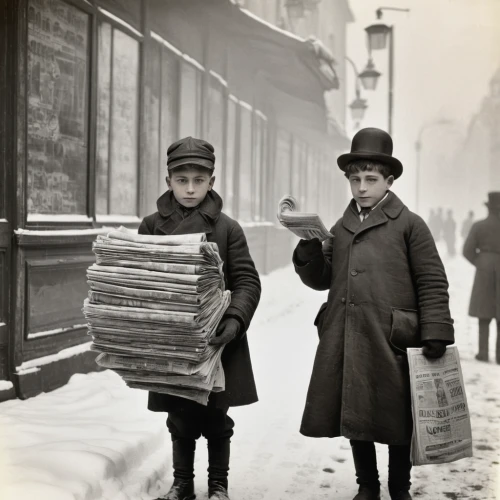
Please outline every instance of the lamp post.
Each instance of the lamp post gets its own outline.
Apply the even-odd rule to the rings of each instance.
[[[388,110],[388,131],[392,136],[393,108],[393,94],[394,72],[394,26],[389,26],[380,21],[382,17],[383,10],[387,10],[403,12],[409,12],[411,9],[407,9],[388,7],[381,7],[376,10],[377,22],[365,28],[368,36],[368,45],[370,53],[374,50],[384,50],[389,43],[389,70]],[[381,75],[373,76],[375,80]],[[373,85],[374,89],[376,85],[376,80]],[[367,70],[370,64],[370,60],[367,67]],[[372,66],[372,70],[375,68]]]
[[[344,56],[346,60],[350,63],[354,71],[355,75],[355,89],[356,97],[349,106],[351,110],[351,114],[352,120],[356,123],[355,128],[359,128],[359,122],[364,118],[365,112],[368,106],[365,99],[361,99],[360,88],[360,80],[363,87],[365,87],[365,83],[363,79],[359,73],[355,64],[348,56]]]

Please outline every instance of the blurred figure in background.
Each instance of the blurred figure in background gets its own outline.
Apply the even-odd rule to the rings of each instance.
[[[474,213],[472,210],[468,212],[468,217],[463,221],[461,231],[461,237],[465,240],[467,237],[474,221]]]
[[[456,242],[456,223],[453,217],[453,212],[450,208],[447,212],[447,218],[443,221],[442,226],[442,232],[443,238],[447,246],[448,255],[452,257],[455,256],[456,252],[455,244]]]
[[[443,211],[442,207],[438,207],[435,219],[435,235],[436,233],[435,240],[436,242],[440,240],[442,236],[443,226],[444,222],[443,215]]]
[[[487,205],[489,214],[487,218],[474,223],[464,244],[463,253],[466,259],[476,267],[476,273],[472,290],[469,311],[469,315],[479,319],[479,351],[475,358],[480,361],[488,361],[489,326],[492,319],[496,319],[497,325],[496,362],[500,365],[500,192],[489,192]]]

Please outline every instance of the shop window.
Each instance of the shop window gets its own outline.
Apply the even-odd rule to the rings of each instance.
[[[154,209],[157,196],[161,195],[167,188],[165,181],[167,173],[167,149],[178,138],[177,127],[178,121],[179,73],[179,60],[177,55],[164,45],[156,34],[151,43],[151,57],[149,73],[150,87],[150,109],[148,116],[150,139],[147,154],[150,167],[148,174],[148,185],[147,196],[152,199],[149,204]]]
[[[225,174],[225,163],[223,144],[225,125],[224,120],[226,104],[226,87],[214,75],[210,74],[208,94],[208,120],[206,129],[207,133],[207,139],[214,147],[216,159],[215,167],[216,165],[215,175],[217,179],[215,189],[218,192],[224,197],[225,185],[224,186]]]
[[[147,212],[155,212],[156,198],[160,193],[158,192],[165,187],[165,181],[160,179],[159,173],[161,162],[160,151],[161,133],[161,60],[162,46],[154,41],[147,47],[150,51],[149,58],[150,63],[146,70],[149,76],[149,104],[146,116],[148,127],[148,141],[146,149],[146,161],[149,168],[145,171],[146,185],[145,200],[147,204]]]
[[[240,150],[238,166],[238,219],[244,221],[252,221],[252,201],[253,197],[252,170],[252,117],[253,115],[251,107],[245,103],[240,102]]]
[[[161,92],[161,121],[160,144],[160,165],[159,174],[161,190],[162,193],[166,188],[165,183],[167,156],[168,147],[179,138],[178,132],[179,120],[179,95],[180,91],[179,84],[180,63],[178,57],[164,46],[162,52],[161,73],[162,77]]]
[[[181,138],[189,136],[199,137],[201,133],[201,118],[202,96],[202,72],[197,66],[186,60],[181,63],[180,115],[179,119],[180,135]]]
[[[273,201],[276,207],[279,200],[286,194],[291,194],[293,195],[291,183],[291,134],[282,129],[278,129],[276,137],[276,166],[274,174],[274,184],[275,188]]]
[[[228,108],[227,113],[227,120],[226,133],[227,141],[226,145],[225,166],[225,172],[223,184],[224,188],[223,196],[225,212],[230,216],[235,216],[235,191],[234,187],[235,181],[235,177],[234,173],[236,168],[237,129],[238,102],[239,101],[232,96],[228,96],[227,103]]]
[[[297,137],[295,135],[293,142],[293,153],[292,157],[293,161],[292,168],[292,194],[298,202],[301,210],[305,210],[307,182],[307,147],[305,143]]]
[[[45,3],[30,0],[28,4],[28,53],[27,154],[28,158],[27,179],[27,206],[29,214],[87,214],[89,81],[88,76],[89,54],[89,15],[75,7],[58,0]]]
[[[253,177],[253,220],[260,221],[264,219],[265,207],[264,208],[265,192],[265,186],[264,182],[266,171],[267,145],[267,118],[261,112],[257,111],[254,118],[255,127],[254,132],[254,154]]]
[[[104,22],[99,25],[98,96],[97,144],[96,200],[96,212],[101,215],[113,214],[126,215],[137,215],[138,167],[138,129],[139,117],[138,113],[139,95],[139,42],[125,33]]]

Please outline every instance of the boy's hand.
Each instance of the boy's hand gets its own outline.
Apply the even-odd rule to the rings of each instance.
[[[209,344],[214,345],[220,345],[227,344],[235,338],[238,333],[240,329],[240,325],[239,321],[233,318],[227,318],[221,320],[216,332],[216,336],[210,340]]]
[[[296,248],[296,256],[299,261],[305,263],[310,261],[316,256],[321,254],[322,250],[322,245],[318,238],[314,238],[310,240],[301,239],[298,244]]]
[[[422,351],[423,355],[428,358],[433,358],[437,359],[442,357],[446,351],[446,342],[439,340],[429,340],[424,342],[424,345]]]

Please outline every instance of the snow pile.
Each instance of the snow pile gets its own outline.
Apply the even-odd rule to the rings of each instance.
[[[156,494],[155,481],[164,474],[169,461],[169,437],[165,427],[165,416],[147,411],[147,392],[129,389],[119,376],[110,371],[85,375],[74,375],[66,386],[58,390],[25,401],[17,400],[4,402],[0,406],[0,428],[3,432],[4,451],[0,456],[0,497],[4,500],[74,500],[109,499],[124,500],[130,498],[150,499],[146,492],[152,489],[152,495]],[[124,480],[132,493],[129,497],[119,492],[123,489]],[[146,457],[149,457],[147,471],[139,467]]]

